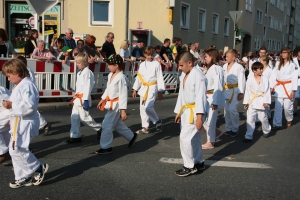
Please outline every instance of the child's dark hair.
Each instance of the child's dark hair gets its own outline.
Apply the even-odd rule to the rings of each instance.
[[[259,62],[254,62],[256,63],[253,63],[252,67],[251,67],[253,72],[257,70],[258,69],[263,69],[264,68],[263,64]]]
[[[18,59],[25,64],[26,67],[27,65],[27,60],[24,56],[20,56],[20,55],[15,58]]]
[[[175,62],[178,63],[179,63],[180,60],[184,61],[182,62],[187,62],[191,61],[193,63],[195,62],[195,58],[189,51],[185,51],[183,52],[178,56],[176,57]]]
[[[26,66],[21,60],[17,59],[12,59],[4,64],[2,68],[2,73],[6,76],[8,74],[17,74],[21,78],[29,77],[30,75],[28,70]]]

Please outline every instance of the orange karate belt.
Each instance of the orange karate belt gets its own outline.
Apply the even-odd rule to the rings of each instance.
[[[83,93],[76,93],[72,100],[70,101],[69,106],[70,107],[72,107],[72,105],[75,100],[75,99],[79,98],[80,100],[81,106],[83,107],[82,101]]]
[[[289,95],[285,86],[285,84],[293,83],[292,82],[291,80],[287,81],[280,81],[276,79],[277,84],[275,85],[274,90],[276,86],[277,88],[278,85],[282,85],[286,94],[289,99],[290,99],[290,95]]]
[[[118,101],[120,99],[118,97],[112,100],[108,97],[110,96],[107,96],[106,99],[104,99],[101,105],[100,111],[101,110],[102,112],[105,108],[105,106],[107,101],[110,101],[110,110],[112,110],[113,103]]]

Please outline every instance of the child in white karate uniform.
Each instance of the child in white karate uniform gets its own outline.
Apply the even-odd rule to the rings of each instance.
[[[273,125],[272,130],[279,130],[282,126],[282,107],[284,108],[284,112],[287,123],[287,127],[290,127],[292,125],[293,115],[293,105],[295,94],[297,90],[298,86],[298,69],[293,60],[292,56],[292,52],[290,48],[287,47],[282,49],[279,62],[277,62],[275,67],[273,70],[274,75],[277,81],[273,82],[274,87],[270,86],[273,88],[272,93],[275,97],[275,108],[273,120]]]
[[[294,107],[294,111],[293,115],[296,116],[297,116],[298,106],[298,100],[300,97],[300,49],[299,47],[294,50],[295,55],[294,55],[295,57],[293,59],[294,62],[297,67],[298,75],[298,86],[296,94],[295,92]]]
[[[79,70],[77,74],[76,85],[76,93],[74,97],[71,101],[69,105],[70,106],[74,103],[72,110],[71,117],[71,121],[70,138],[66,142],[71,144],[76,143],[82,142],[82,135],[80,131],[80,122],[81,122],[88,127],[93,131],[97,132],[98,136],[101,132],[101,123],[96,123],[89,113],[89,108],[92,105],[91,92],[94,85],[94,75],[92,71],[87,67],[88,63],[88,56],[84,53],[79,53],[76,59],[76,63]]]
[[[11,92],[5,88],[1,86],[0,87],[0,103],[1,101],[0,108],[0,163],[3,163],[8,157],[9,159],[9,150],[8,145],[10,140],[10,136],[11,136],[9,132],[10,128],[9,124],[10,110],[5,108],[2,106],[2,102],[5,101],[9,100]]]
[[[218,65],[219,61],[219,54],[218,50],[214,49],[210,49],[205,52],[205,58],[207,65],[207,73],[205,74],[208,83],[206,92],[208,99],[207,99],[210,107],[208,111],[209,111],[208,116],[206,120],[203,125],[206,131],[207,135],[207,142],[202,145],[202,149],[213,149],[217,138],[219,138],[222,134],[219,130],[219,135],[215,135],[217,134],[216,122],[217,124],[218,109],[224,107],[225,103],[225,98],[223,92],[223,88],[225,84],[224,81],[224,72],[222,67]]]
[[[269,132],[271,131],[271,127],[269,123],[266,108],[268,108],[271,103],[271,96],[268,78],[262,75],[264,66],[259,62],[255,62],[252,66],[253,75],[250,75],[247,81],[246,86],[245,95],[244,99],[243,104],[245,104],[244,108],[247,109],[247,131],[245,137],[244,142],[251,142],[253,138],[253,134],[255,127],[256,116],[258,116],[259,121],[262,123],[262,130],[264,134],[263,137],[268,137]]]
[[[40,123],[39,130],[44,129],[44,134],[47,135],[48,135],[50,131],[51,125],[52,124],[48,123],[47,122],[43,116],[38,112],[40,111],[37,111],[39,116]],[[36,85],[36,80],[34,72],[27,66],[27,59],[23,56],[17,56],[16,60],[17,59],[18,59],[24,63],[26,65],[29,72],[31,81]]]
[[[4,64],[2,71],[3,74],[9,78],[7,79],[15,85],[12,91],[9,101],[3,101],[2,104],[6,109],[11,109],[10,122],[10,128],[11,138],[9,146],[9,150],[12,160],[15,177],[15,181],[8,185],[12,188],[18,188],[24,186],[38,185],[44,180],[44,175],[48,170],[49,165],[40,163],[34,155],[30,152],[29,147],[30,142],[39,132],[39,119],[37,111],[39,96],[37,88],[30,79],[28,70],[24,64],[19,59],[14,59]]]
[[[140,97],[140,112],[142,124],[142,129],[137,131],[136,133],[141,134],[148,133],[149,123],[150,119],[156,126],[156,130],[161,132],[162,126],[162,120],[160,120],[154,108],[154,104],[157,96],[160,101],[162,98],[162,94],[165,89],[165,85],[163,77],[160,63],[153,59],[154,49],[151,47],[146,47],[144,51],[144,55],[146,56],[146,60],[140,64],[139,70],[138,70],[136,79],[133,86],[133,90],[132,97],[136,98],[137,90]]]
[[[207,96],[206,98],[207,84],[206,79],[203,73],[194,66],[194,56],[189,52],[183,52],[179,57],[179,69],[183,71],[180,82],[180,88],[178,97],[174,112],[177,114],[175,120],[176,123],[181,123],[180,140],[180,149],[184,164],[182,169],[175,171],[175,174],[182,177],[194,174],[198,171],[205,169],[204,164],[201,145],[201,135],[200,135],[207,111]]]
[[[137,137],[137,134],[132,132],[126,125],[124,122],[127,118],[126,109],[127,109],[128,91],[128,81],[122,70],[122,66],[123,60],[121,56],[112,54],[106,61],[110,72],[108,76],[107,88],[102,96],[102,100],[99,102],[97,107],[101,110],[107,109],[108,110],[103,120],[102,125],[103,123],[100,144],[101,148],[94,153],[99,154],[105,154],[112,153],[112,149],[111,145],[113,140],[113,130],[115,130],[122,136],[129,141],[128,147],[132,147]]]
[[[237,110],[238,105],[240,100],[244,99],[245,77],[245,71],[242,65],[235,62],[238,54],[235,49],[231,49],[226,52],[226,59],[227,63],[223,65],[225,81],[225,86],[223,92],[226,100],[224,112],[226,124],[226,130],[225,135],[231,135],[231,137],[235,137],[238,135],[239,125],[239,114]]]

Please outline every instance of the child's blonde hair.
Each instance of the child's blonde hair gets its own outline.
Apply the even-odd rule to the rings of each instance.
[[[83,53],[79,53],[76,58],[75,61],[77,62],[81,62],[85,64],[86,66],[88,63],[88,58],[87,54]]]
[[[144,51],[144,54],[147,55],[153,55],[155,51],[154,48],[153,48],[149,46],[147,46]]]
[[[237,58],[238,57],[238,53],[237,50],[233,49],[231,49],[227,51],[226,54],[229,53],[233,55],[233,56]]]
[[[26,66],[21,60],[17,59],[13,59],[5,63],[2,68],[2,73],[6,76],[8,74],[12,74],[17,75],[21,78],[29,77],[30,75],[28,70]]]

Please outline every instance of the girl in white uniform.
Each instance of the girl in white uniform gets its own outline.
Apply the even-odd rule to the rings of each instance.
[[[252,66],[253,75],[250,75],[247,81],[246,86],[245,95],[243,104],[245,104],[244,108],[247,109],[247,130],[244,142],[251,142],[253,138],[253,134],[255,127],[256,115],[262,124],[262,130],[264,134],[264,137],[267,137],[271,129],[266,111],[266,109],[271,103],[271,96],[268,78],[262,75],[264,66],[259,62],[255,62]]]
[[[144,55],[146,56],[146,60],[140,64],[139,69],[137,73],[137,77],[134,83],[132,97],[136,98],[137,90],[140,97],[140,112],[142,124],[142,129],[137,131],[136,133],[141,134],[148,133],[149,123],[150,119],[154,125],[155,124],[157,131],[161,131],[162,125],[162,120],[160,120],[155,110],[154,109],[154,105],[156,97],[160,100],[162,99],[162,93],[165,89],[165,85],[163,77],[160,63],[153,59],[154,49],[151,47],[146,47],[144,51]]]
[[[235,137],[238,135],[239,125],[239,114],[237,110],[238,105],[240,100],[242,100],[244,96],[245,80],[245,72],[243,66],[235,62],[235,60],[238,54],[235,48],[227,51],[226,55],[226,59],[227,63],[223,67],[224,71],[225,83],[225,90],[223,90],[226,102],[224,112],[225,110],[224,116],[225,114],[226,128],[227,132],[225,132],[225,135],[231,135],[231,137]]]
[[[194,59],[193,55],[189,52],[183,52],[179,57],[179,69],[183,71],[180,82],[180,88],[178,97],[174,112],[177,114],[175,120],[176,123],[181,123],[180,142],[180,149],[184,164],[182,169],[175,171],[176,176],[187,176],[195,173],[199,170],[203,170],[205,168],[203,159],[202,150],[200,147],[201,143],[201,138],[200,134],[207,111],[207,99],[206,95],[207,87],[207,82],[205,77],[203,73],[194,66]]]
[[[300,48],[297,48],[294,53],[296,54],[294,58],[293,59],[294,62],[297,67],[298,75],[298,86],[296,94],[295,92],[294,106],[293,104],[294,110],[294,114],[292,115],[297,116],[297,114],[298,108],[297,110],[298,104],[298,100],[300,97],[300,68],[299,70],[300,66]]]
[[[113,140],[113,131],[114,129],[127,140],[129,141],[128,147],[131,147],[134,143],[137,137],[137,134],[132,132],[125,124],[124,122],[127,118],[126,109],[127,109],[128,89],[128,81],[122,70],[122,66],[123,60],[121,56],[112,54],[107,61],[110,72],[108,76],[107,88],[102,96],[102,100],[98,104],[97,108],[101,110],[107,109],[108,110],[106,114],[102,123],[103,124],[100,142],[101,149],[100,149],[94,153],[99,154],[105,154],[112,153],[112,149],[111,145]]]
[[[47,135],[48,135],[50,131],[51,125],[52,124],[48,123],[47,122],[43,116],[39,113],[39,111],[37,111],[39,116],[39,118],[40,124],[39,129],[44,129],[44,134]],[[27,66],[27,61],[25,57],[23,56],[17,56],[16,60],[17,59],[19,59],[21,61],[26,65],[29,72],[31,81],[36,85],[36,80],[34,72]]]
[[[9,184],[11,188],[18,188],[24,186],[38,185],[44,180],[44,175],[48,170],[48,164],[41,164],[34,155],[30,152],[29,147],[30,142],[39,132],[39,121],[37,109],[39,98],[38,90],[29,77],[29,73],[25,65],[19,59],[14,59],[4,64],[2,73],[7,76],[9,81],[15,85],[12,91],[9,101],[3,101],[2,103],[5,108],[11,109],[10,124],[10,128],[11,138],[9,146],[9,150],[12,160],[15,177],[15,181]]]
[[[222,67],[218,65],[219,61],[219,54],[218,50],[214,49],[210,49],[205,52],[205,58],[207,65],[208,70],[205,76],[206,76],[208,84],[207,85],[207,92],[206,92],[208,99],[209,107],[210,105],[208,116],[206,120],[203,125],[206,131],[207,135],[207,142],[202,145],[202,149],[210,149],[214,148],[214,144],[216,140],[216,133],[217,131],[216,126],[218,113],[218,109],[224,107],[225,103],[225,98],[223,92],[223,88],[225,84],[224,81],[224,72]]]
[[[287,47],[282,49],[280,59],[280,61],[276,63],[276,65],[273,71],[275,78],[276,76],[276,80],[270,88],[273,88],[272,93],[275,97],[275,110],[273,120],[273,125],[272,130],[276,131],[280,129],[282,125],[282,107],[284,108],[284,112],[287,123],[287,127],[290,127],[292,125],[293,115],[293,105],[295,94],[297,90],[298,86],[298,71],[297,67],[294,63],[292,57],[292,52],[290,48]]]
[[[10,91],[5,88],[1,86],[0,87],[0,103],[1,101],[0,108],[0,163],[3,163],[8,157],[9,159],[9,151],[8,144],[9,146],[10,136],[11,136],[9,132],[10,128],[9,123],[10,114],[10,110],[5,108],[2,106],[2,102],[5,101],[9,100],[10,96]]]
[[[101,123],[96,123],[89,113],[89,108],[92,105],[91,92],[94,85],[94,75],[92,71],[87,67],[88,63],[88,56],[84,53],[79,53],[76,59],[76,63],[79,70],[77,74],[76,85],[76,93],[74,98],[70,101],[70,107],[74,103],[72,110],[71,117],[71,121],[70,138],[65,142],[70,143],[75,143],[82,142],[82,139],[80,129],[80,122],[89,127],[93,131],[97,132],[98,135],[101,130]]]

